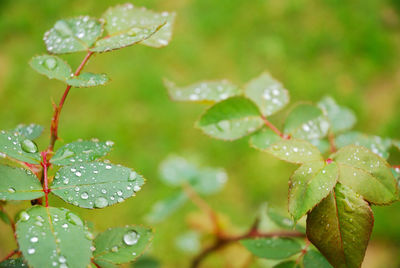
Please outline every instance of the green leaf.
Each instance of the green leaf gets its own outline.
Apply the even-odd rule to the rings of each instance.
[[[217,193],[222,190],[228,178],[226,173],[224,169],[220,168],[203,168],[198,171],[198,173],[194,179],[190,181],[191,186],[193,187],[195,191],[201,194],[205,195],[209,195]]]
[[[11,223],[9,218],[6,213],[0,210],[0,218],[4,223],[9,224]]]
[[[92,87],[101,85],[105,85],[109,80],[108,76],[105,74],[95,74],[86,72],[79,75],[80,76],[75,76],[66,80],[67,84],[72,86],[75,87]]]
[[[180,208],[187,201],[187,197],[185,193],[181,192],[176,192],[178,193],[175,193],[171,196],[163,200],[156,202],[153,206],[150,212],[146,217],[146,220],[151,223],[158,223],[164,220]]]
[[[354,131],[350,132],[347,132],[336,137],[335,142],[336,147],[341,148],[350,145],[364,146],[373,152],[386,159],[389,157],[389,150],[392,144],[390,139],[384,138],[377,136],[369,135]]]
[[[166,46],[170,41],[172,34],[172,27],[175,14],[165,12],[161,13],[156,13],[147,9],[134,7],[132,4],[124,4],[109,8],[102,17],[104,21],[106,21],[105,27],[108,34],[106,37],[96,42],[95,46],[90,50],[97,52],[104,52],[129,46],[138,43],[150,46],[157,47]]]
[[[300,264],[299,266],[295,261],[286,261],[282,262],[272,267],[275,268],[300,268]]]
[[[33,140],[39,137],[42,133],[44,129],[42,126],[34,124],[24,125],[25,124],[21,124],[16,127],[16,128],[11,131],[13,132],[17,132],[18,134],[23,136],[27,138],[28,139]]]
[[[0,165],[0,200],[31,200],[39,198],[43,196],[44,194],[41,183],[37,177],[30,171],[20,168],[16,168],[3,165]]]
[[[24,262],[23,258],[18,258],[14,259],[11,259],[5,260],[2,262],[0,262],[0,268],[17,268],[28,267],[28,265],[24,263]]]
[[[265,151],[278,158],[285,161],[297,164],[301,164],[309,162],[318,161],[323,161],[322,156],[319,151],[315,146],[305,140],[301,140],[292,138],[290,139],[283,139],[270,145]]]
[[[141,256],[131,267],[136,268],[159,268],[161,267],[161,263],[156,259],[152,257],[144,255],[145,256]]]
[[[295,224],[295,222],[287,217],[283,216],[274,209],[270,208],[268,208],[267,211],[267,215],[270,220],[277,226],[284,229],[291,230],[295,229],[301,232],[305,233],[305,227],[302,226],[298,224]]]
[[[98,20],[91,18],[87,16],[82,16],[80,17],[61,20],[56,22],[52,29],[45,33],[44,39],[47,49],[50,53],[56,54],[73,53],[71,52],[87,51],[102,34],[102,24]]]
[[[101,208],[122,202],[126,199],[135,195],[141,188],[144,183],[143,177],[132,170],[123,166],[99,162],[92,162],[90,163],[84,163],[63,167],[57,171],[55,178],[50,188],[53,194],[57,195],[65,201],[79,207],[88,208]]]
[[[143,253],[149,245],[153,237],[153,231],[149,228],[138,226],[128,226],[124,227],[120,227],[109,229],[96,237],[94,241],[94,245],[96,249],[93,253],[95,263],[100,261],[113,264],[120,264],[133,261]]]
[[[260,117],[259,110],[253,102],[243,97],[232,97],[215,104],[205,112],[197,123],[197,126],[205,133],[215,138],[226,140],[235,140],[247,135],[255,131],[263,125],[263,121]]]
[[[71,77],[72,73],[71,67],[65,61],[60,58],[56,56],[48,55],[42,55],[40,56],[36,56],[31,59],[30,64],[33,69],[39,73],[44,75],[51,79],[55,79],[60,80],[64,82]]]
[[[342,106],[339,106],[332,97],[328,96],[323,97],[318,103],[318,105],[329,119],[331,127],[332,132],[335,133],[348,130],[354,126],[356,122],[356,117],[352,110]]]
[[[368,201],[375,204],[386,204],[390,203],[396,199],[398,190],[396,181],[391,171],[390,166],[385,160],[364,147],[358,146],[350,145],[341,149],[331,157],[337,162],[339,169],[339,181],[344,184],[350,187],[357,193],[363,196]]]
[[[199,102],[212,103],[221,101],[233,96],[240,95],[241,91],[238,87],[227,80],[213,81],[205,81],[196,83],[188,86],[182,87],[177,87],[176,84],[168,80],[164,80],[164,84],[167,88],[170,98],[175,101],[184,101]]]
[[[322,110],[317,107],[313,105],[307,104],[299,104],[290,112],[285,122],[284,128],[284,132],[296,138],[309,140],[318,139],[322,138],[326,136],[330,127],[328,119],[323,114]]]
[[[265,128],[260,131],[256,132],[255,134],[251,136],[250,141],[251,146],[255,148],[260,150],[264,150],[268,149],[271,145],[277,142],[281,141],[281,137],[279,136],[274,132],[270,129]]]
[[[330,144],[328,140],[326,139],[312,139],[314,140],[309,140],[310,143],[317,147],[322,154],[323,154],[327,153],[330,149]]]
[[[306,254],[304,255],[303,260],[304,268],[333,268],[330,264],[325,258],[325,257],[315,250],[308,250]]]
[[[299,253],[302,249],[301,245],[295,240],[290,238],[282,238],[276,237],[278,238],[264,238],[248,239],[244,239],[240,241],[243,245],[245,247],[253,254],[261,258],[272,259],[285,259],[295,254]]]
[[[340,184],[336,184],[335,191],[314,208],[307,218],[307,237],[320,251],[334,267],[341,267],[356,268],[361,266],[373,226],[373,216],[372,211],[368,203],[348,187]]]
[[[97,267],[100,266],[100,268],[119,268],[120,266],[107,262],[98,260],[97,259],[95,263],[98,265],[99,266],[94,265],[93,263],[91,267],[92,268],[99,268]]]
[[[392,140],[392,145],[395,146],[399,151],[400,149],[400,141],[396,140]]]
[[[289,182],[289,212],[293,217],[295,222],[296,222],[326,197],[332,190],[336,184],[339,175],[336,163],[327,164],[323,161],[312,162],[306,163],[296,170]]]
[[[277,81],[268,73],[263,73],[258,77],[250,81],[245,87],[245,95],[250,99],[256,103],[264,116],[269,116],[275,113],[280,110],[288,104],[289,100],[289,95],[288,91],[284,88],[282,84]]]
[[[84,268],[90,263],[91,253],[91,241],[82,220],[76,215],[66,209],[62,209],[50,207],[35,206],[22,213],[20,218],[16,226],[16,231],[19,248],[30,267],[50,268],[55,266],[64,267]]]
[[[18,132],[14,131],[0,131],[0,152],[14,159],[32,164],[36,164],[40,163],[41,159],[37,146],[34,142],[28,139],[23,136]]]
[[[144,40],[141,44],[153,47],[162,47],[168,45],[172,36],[172,29],[175,16],[175,13],[170,13],[166,12],[158,13],[146,9],[142,7],[134,7],[132,4],[128,3],[123,5],[119,5],[109,8],[102,17],[106,22],[106,29],[108,33],[112,35],[118,33],[129,33],[130,30],[138,28],[156,28],[161,27],[158,32],[149,38]]]
[[[170,155],[161,163],[160,168],[160,177],[162,181],[167,185],[172,186],[182,186],[183,183],[191,181],[196,175],[198,171],[196,166],[188,161],[184,158],[176,155]]]
[[[52,164],[59,165],[68,165],[76,163],[89,162],[93,161],[106,155],[111,149],[114,143],[110,141],[104,142],[100,142],[96,140],[92,140],[90,141],[78,141],[67,144],[58,149],[50,161]]]

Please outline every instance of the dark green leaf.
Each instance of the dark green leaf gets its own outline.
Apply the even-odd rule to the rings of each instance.
[[[240,89],[237,86],[226,80],[214,81],[205,81],[196,83],[188,86],[182,87],[178,87],[172,82],[168,80],[164,80],[164,85],[167,87],[169,95],[173,101],[184,101],[199,102],[212,103],[220,101],[239,94],[241,93]]]
[[[299,266],[295,261],[286,261],[282,262],[272,267],[275,268],[300,268],[300,264]]]
[[[152,257],[148,256],[144,255],[146,256],[142,256],[130,267],[137,268],[159,268],[161,267],[161,263],[156,259]]]
[[[290,139],[279,139],[281,140],[270,145],[265,151],[282,160],[293,163],[297,164],[301,164],[309,162],[318,161],[324,161],[319,151],[315,146],[308,142],[304,140],[296,139],[292,138]]]
[[[65,61],[60,58],[56,56],[48,55],[44,55],[40,56],[36,56],[31,59],[30,64],[33,69],[51,79],[57,79],[65,82],[65,81],[71,77],[72,73],[71,67]]]
[[[144,183],[143,177],[132,170],[123,166],[99,162],[93,162],[89,163],[84,163],[63,167],[58,171],[50,188],[52,193],[60,197],[65,201],[79,207],[88,208],[103,208],[121,202],[130,197],[134,196],[141,188]]]
[[[356,118],[354,112],[349,109],[345,107],[338,105],[333,98],[329,96],[326,96],[318,102],[318,106],[322,109],[324,113],[329,119],[331,127],[332,132],[335,133],[351,129],[356,122]]]
[[[59,165],[68,165],[76,163],[89,162],[93,161],[97,159],[106,155],[111,149],[114,143],[110,141],[104,142],[100,142],[96,140],[92,140],[90,141],[78,141],[67,144],[58,149],[50,161],[52,164]]]
[[[295,254],[299,253],[302,249],[301,245],[293,239],[289,238],[259,238],[255,239],[244,239],[240,242],[252,253],[257,256],[261,258],[274,259],[285,259]]]
[[[55,266],[64,267],[84,268],[90,263],[91,253],[90,247],[92,242],[89,238],[90,236],[83,225],[83,221],[76,215],[66,209],[62,209],[50,207],[35,206],[22,213],[20,218],[16,225],[17,231],[16,231],[19,247],[25,259],[31,267],[50,268]]]
[[[101,85],[105,85],[109,80],[108,76],[105,74],[96,74],[85,72],[87,73],[83,73],[78,76],[74,76],[71,78],[67,79],[67,84],[72,86],[75,87],[92,87]]]
[[[348,132],[340,135],[336,137],[335,141],[335,145],[339,148],[346,147],[344,146],[351,145],[364,146],[373,152],[386,159],[389,157],[389,150],[391,146],[391,139],[382,138],[378,136],[369,135],[354,131],[352,132]]]
[[[38,178],[29,171],[21,168],[16,168],[3,165],[0,165],[0,200],[31,200],[39,198],[43,196],[44,194],[41,183],[39,182]]]
[[[20,124],[13,130],[11,131],[13,132],[17,132],[18,134],[23,136],[28,139],[33,140],[39,137],[42,133],[44,129],[42,126],[34,124],[24,125],[25,124]]]
[[[333,268],[330,264],[325,258],[324,256],[323,256],[318,252],[314,250],[308,250],[303,259],[304,268]]]
[[[289,100],[289,94],[287,90],[282,86],[282,84],[275,80],[268,72],[262,74],[258,77],[250,81],[245,87],[245,95],[257,104],[260,110],[264,116],[269,116],[275,113],[281,109],[288,104]]]
[[[56,22],[52,29],[45,33],[44,39],[47,49],[49,53],[58,54],[70,53],[74,52],[83,51],[87,51],[94,43],[102,33],[102,25],[98,20],[85,16],[81,17],[73,18],[68,19],[60,20]]]
[[[327,164],[323,161],[316,161],[312,162],[306,163],[296,170],[289,182],[289,212],[293,216],[295,223],[330,193],[336,184],[338,177],[338,168],[336,163]]]
[[[0,152],[14,159],[32,164],[36,164],[40,163],[41,158],[36,144],[32,141],[23,136],[19,132],[13,131],[0,131]]]
[[[28,265],[24,263],[24,262],[23,258],[18,258],[16,259],[9,259],[2,262],[0,262],[0,268],[17,268],[28,267]]]
[[[146,221],[153,223],[158,223],[164,220],[169,216],[180,208],[187,201],[187,197],[185,193],[181,192],[178,192],[169,197],[154,204],[150,212],[146,217]]]
[[[243,97],[232,97],[214,105],[206,111],[197,123],[197,126],[205,133],[215,138],[226,140],[234,140],[247,135],[255,131],[263,125],[263,121],[260,117],[259,110],[253,102]]]
[[[122,35],[120,34],[128,35],[132,33],[136,34],[138,30],[147,29],[153,29],[153,32],[148,34],[149,35],[136,42],[142,41],[141,44],[153,47],[162,47],[168,45],[172,36],[172,30],[175,14],[166,12],[158,13],[146,9],[142,7],[135,7],[129,3],[123,5],[119,5],[109,8],[102,17],[106,22],[105,28],[109,35],[113,36]]]
[[[328,119],[324,116],[322,111],[317,107],[313,105],[307,104],[300,104],[295,107],[290,113],[285,121],[284,132],[296,138],[309,140],[318,139],[322,138],[326,136],[330,127]]]
[[[10,219],[8,217],[6,213],[0,210],[0,218],[4,223],[9,224],[10,224]]]
[[[119,227],[110,229],[98,235],[94,241],[94,244],[96,249],[93,253],[94,259],[96,263],[100,261],[113,264],[120,264],[133,261],[143,253],[149,245],[153,237],[153,233],[151,229],[140,226],[128,226],[124,227]]]
[[[396,200],[398,190],[397,183],[391,171],[390,166],[385,160],[364,147],[358,146],[350,145],[341,149],[335,154],[332,157],[337,163],[339,167],[339,181],[344,184],[350,187],[357,193],[363,196],[368,201],[375,204],[387,204]]]
[[[372,211],[368,203],[348,187],[340,184],[336,184],[335,191],[314,208],[307,218],[307,237],[322,253],[334,267],[341,267],[356,268],[361,266],[373,226],[373,216]]]

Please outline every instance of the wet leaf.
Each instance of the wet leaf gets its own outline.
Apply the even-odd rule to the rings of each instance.
[[[93,140],[89,141],[78,141],[67,144],[58,149],[54,155],[50,160],[51,163],[57,165],[69,165],[77,163],[90,162],[102,157],[106,155],[111,149],[114,143],[110,141],[105,142],[101,142]]]
[[[109,8],[102,17],[106,22],[105,26],[108,36],[96,42],[95,47],[91,49],[92,51],[103,52],[121,48],[138,43],[150,46],[157,47],[167,46],[172,36],[172,27],[175,14],[166,12],[158,13],[142,8],[135,7],[131,4],[124,4]]]
[[[132,267],[135,268],[160,268],[161,266],[161,262],[156,259],[150,256],[149,256],[143,255],[145,256],[141,256],[137,261],[136,260]]]
[[[135,195],[141,188],[144,183],[143,177],[132,170],[123,166],[99,162],[93,162],[89,163],[84,163],[63,167],[57,171],[55,178],[50,188],[53,194],[57,195],[65,201],[79,207],[88,208],[103,208],[118,203],[122,202],[126,199]]]
[[[275,113],[280,110],[288,104],[289,100],[289,95],[288,91],[284,88],[282,84],[273,78],[269,73],[265,72],[258,77],[250,81],[245,87],[244,91],[246,96],[257,104],[260,110],[264,116],[269,116]]]
[[[378,136],[369,135],[354,131],[348,132],[340,135],[335,138],[335,144],[337,148],[341,148],[350,145],[364,146],[373,152],[386,159],[389,157],[389,150],[391,146],[391,140],[386,138],[382,138]]]
[[[48,268],[56,266],[61,267],[69,267],[84,268],[90,263],[91,253],[90,249],[92,241],[86,237],[88,237],[86,229],[79,217],[68,210],[50,207],[35,206],[23,212],[16,226],[16,231],[19,247],[25,259],[30,266]]]
[[[255,148],[260,150],[264,150],[268,149],[271,145],[277,142],[281,141],[281,137],[276,134],[276,133],[269,129],[264,128],[260,131],[256,132],[255,134],[251,136],[250,141],[251,146]]]
[[[301,245],[295,240],[290,238],[258,238],[254,239],[244,239],[240,241],[248,250],[256,256],[261,258],[272,259],[285,259],[295,254],[299,253],[302,249]]]
[[[0,263],[0,268],[17,268],[28,267],[28,265],[24,263],[24,262],[23,258],[18,258],[14,259],[11,259],[5,260],[1,262]]]
[[[197,126],[206,134],[218,139],[229,140],[233,140],[238,139],[255,131],[263,125],[263,121],[260,117],[259,110],[253,102],[243,97],[232,97],[215,104],[205,112],[197,123]]]
[[[318,161],[324,161],[318,149],[310,143],[304,140],[296,139],[292,138],[290,139],[280,139],[280,141],[274,143],[269,146],[265,151],[278,158],[285,161],[297,164],[301,164],[309,162]]]
[[[133,261],[143,253],[149,245],[153,237],[153,231],[149,228],[138,226],[128,226],[124,227],[120,227],[109,229],[97,236],[94,241],[94,245],[96,249],[93,253],[95,263],[100,262],[114,264],[120,264]]]
[[[67,84],[72,86],[75,87],[92,87],[96,86],[105,85],[109,80],[108,76],[105,74],[95,74],[86,72],[79,75],[80,76],[75,76],[66,80]]]
[[[316,161],[314,162],[310,162],[303,165],[298,169],[295,172],[292,176],[289,182],[289,212],[293,217],[295,222],[296,222],[325,198],[332,190],[336,184],[339,175],[336,163],[327,164],[323,161]]]
[[[157,202],[154,204],[150,212],[146,217],[146,220],[151,223],[158,223],[164,220],[180,208],[187,201],[187,197],[185,193],[181,192],[177,192],[167,198]]]
[[[372,211],[367,202],[365,201],[347,186],[337,184],[335,191],[314,208],[307,218],[307,237],[320,251],[334,267],[341,267],[356,268],[361,266],[373,226],[373,216]]]
[[[13,131],[0,131],[0,152],[14,159],[32,164],[36,164],[40,163],[41,158],[39,152],[38,154],[38,149],[35,143],[29,139],[23,136],[19,132]]]
[[[49,53],[57,54],[72,53],[72,52],[87,51],[102,34],[102,24],[98,20],[85,16],[61,20],[57,21],[51,30],[45,33],[44,40]]]
[[[327,135],[330,125],[327,117],[323,114],[322,110],[317,107],[313,105],[307,104],[299,104],[291,111],[286,119],[284,127],[284,132],[296,138],[310,140],[323,138]]]
[[[175,101],[184,101],[197,102],[212,103],[227,99],[227,98],[241,94],[241,90],[237,86],[226,80],[214,81],[206,81],[200,82],[190,85],[183,87],[178,87],[172,82],[168,80],[164,80],[164,85],[167,87],[170,98]]]
[[[65,82],[72,75],[72,71],[70,66],[65,61],[60,58],[56,56],[48,55],[43,55],[39,56],[36,56],[31,59],[30,64],[33,69],[41,74],[46,76],[51,79],[55,79],[60,80]]]
[[[306,254],[304,255],[303,260],[304,268],[333,268],[330,264],[325,258],[325,257],[315,250],[308,250]]]
[[[357,193],[363,196],[368,201],[375,204],[387,204],[396,200],[398,188],[397,183],[391,171],[390,166],[385,160],[364,147],[358,146],[350,145],[341,149],[335,154],[332,157],[338,164],[340,174],[339,179],[340,182],[352,188]]]
[[[284,229],[291,230],[296,229],[297,231],[305,233],[305,227],[304,227],[299,224],[295,224],[293,220],[292,220],[287,217],[283,216],[278,212],[275,209],[269,208],[267,210],[267,215],[270,220],[278,227],[281,229],[283,228]]]
[[[43,196],[44,194],[42,186],[37,177],[27,170],[21,168],[17,168],[3,165],[0,165],[0,200],[31,200],[39,198]]]
[[[286,261],[282,262],[272,267],[275,268],[301,268],[300,265],[299,265],[294,261]]]
[[[324,113],[328,118],[330,123],[332,132],[336,133],[348,130],[354,126],[356,122],[356,117],[353,111],[345,107],[338,105],[333,98],[329,96],[326,96],[318,102],[318,106],[321,108]]]
[[[42,126],[35,124],[31,124],[27,125],[23,124],[21,124],[16,127],[16,128],[11,131],[13,132],[17,132],[18,134],[23,136],[28,139],[33,140],[39,137],[42,133],[44,129],[43,126]]]
[[[197,171],[196,177],[189,182],[196,192],[205,195],[209,195],[217,193],[222,190],[224,186],[227,181],[228,177],[224,169],[220,168],[203,168]]]

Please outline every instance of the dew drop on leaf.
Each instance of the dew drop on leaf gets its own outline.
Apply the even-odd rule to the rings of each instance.
[[[32,141],[28,139],[24,139],[26,140],[22,141],[21,146],[22,150],[28,153],[36,153],[38,150],[37,145]]]
[[[57,62],[54,58],[50,57],[52,58],[47,58],[44,63],[46,68],[50,70],[52,70],[57,66]]]
[[[98,208],[103,208],[107,206],[108,206],[108,202],[106,198],[102,197],[100,197],[96,199],[95,202],[95,207]]]
[[[10,187],[10,189],[9,187],[7,191],[10,193],[15,193],[16,191],[14,188]]]
[[[66,214],[66,217],[69,222],[75,225],[82,226],[83,226],[83,221],[75,214],[71,212],[70,212]]]
[[[28,221],[30,217],[30,216],[26,211],[22,211],[19,216],[19,219],[24,222]]]
[[[124,235],[123,238],[124,243],[130,246],[136,244],[138,241],[140,236],[139,235],[136,231],[130,231]]]

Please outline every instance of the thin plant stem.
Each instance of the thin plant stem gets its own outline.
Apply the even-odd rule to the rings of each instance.
[[[48,149],[48,151],[52,152],[54,148],[55,142],[57,141],[58,137],[58,130],[59,120],[60,114],[71,87],[72,86],[68,85],[65,90],[63,95],[58,105],[54,107],[54,112],[51,123],[51,132],[50,143]],[[88,51],[85,57],[79,66],[76,70],[74,74],[74,76],[78,76],[94,52],[90,51]]]
[[[261,115],[262,120],[263,120],[265,125],[278,135],[282,138],[285,139],[290,139],[290,136],[283,133],[273,124],[263,115]]]
[[[330,152],[333,153],[337,151],[337,148],[335,142],[335,137],[333,132],[331,130],[328,134],[328,139],[330,147]]]
[[[43,151],[41,155],[42,155],[42,159],[41,164],[43,168],[43,190],[45,194],[45,206],[47,207],[49,206],[48,199],[48,195],[50,191],[48,187],[48,177],[47,173],[49,165],[47,158],[47,151]]]
[[[2,259],[1,260],[0,262],[2,262],[9,259],[14,256],[14,255],[18,253],[18,250],[14,250],[12,251],[8,254]]]

